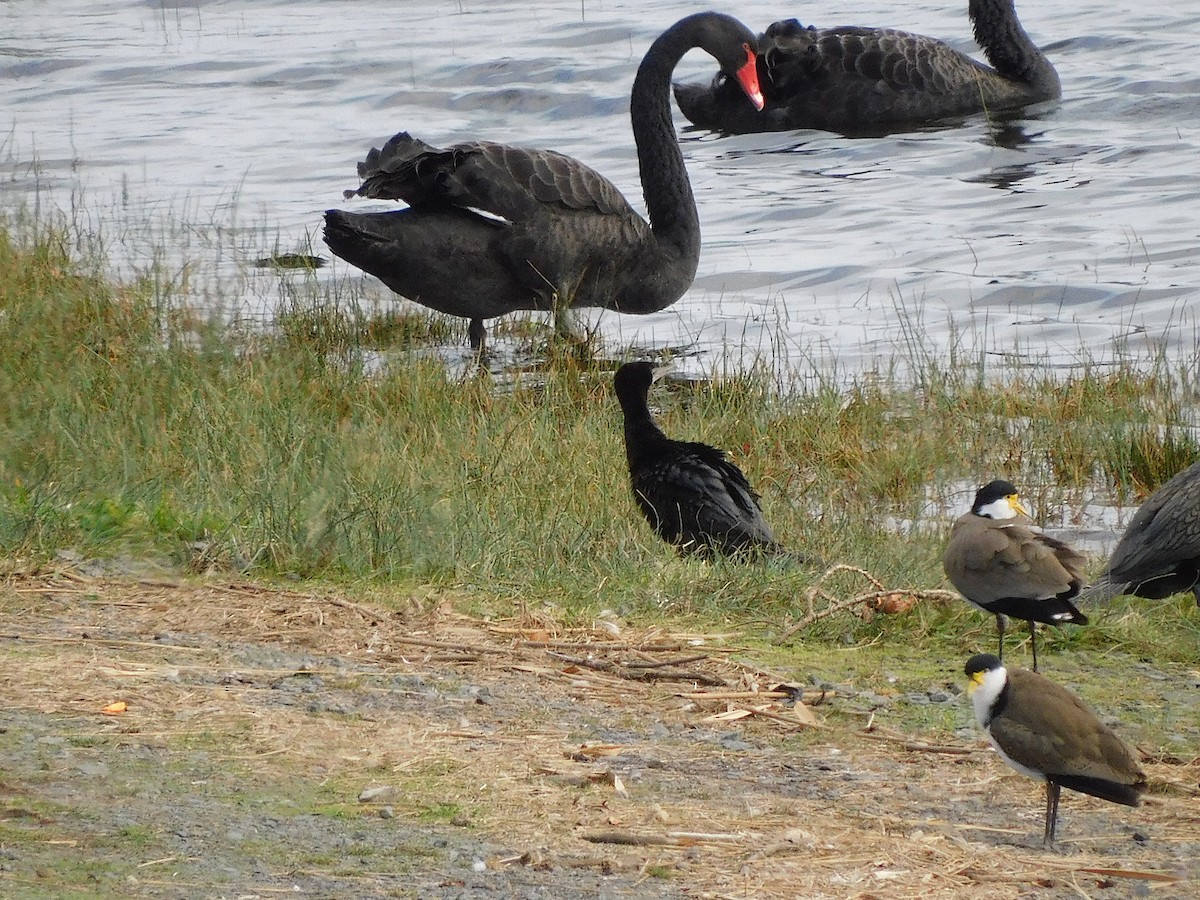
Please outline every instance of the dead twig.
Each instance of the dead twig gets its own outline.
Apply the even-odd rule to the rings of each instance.
[[[547,655],[572,665],[612,674],[629,680],[640,681],[687,681],[715,686],[726,686],[727,682],[723,679],[700,672],[690,670],[644,669],[632,669],[624,665],[607,660],[572,656],[547,650]]]
[[[764,690],[766,691],[721,691],[680,693],[675,694],[680,698],[697,701],[759,700],[786,699],[796,696],[789,692]]]
[[[516,642],[518,646],[536,649],[582,649],[612,651],[669,652],[678,652],[687,648],[679,642],[661,645],[608,642],[590,642],[555,640],[523,640]]]
[[[458,643],[403,637],[392,635],[388,639],[395,643],[463,653],[485,653],[503,655],[511,655],[513,651],[506,647],[494,647],[462,643]]]
[[[1108,878],[1123,878],[1163,883],[1175,883],[1181,880],[1180,876],[1143,871],[1109,868],[1098,868],[1087,867],[1076,870],[1081,872],[1098,875]]]
[[[624,664],[627,668],[634,669],[642,669],[661,668],[669,666],[675,666],[684,665],[705,660],[709,658],[707,653],[699,653],[690,656],[658,661],[629,661]]]
[[[734,843],[743,840],[740,835],[727,833],[671,832],[650,835],[611,831],[585,834],[580,837],[589,842],[635,846],[670,846],[685,847],[705,842]]]
[[[934,753],[953,755],[968,755],[980,752],[981,748],[931,744],[926,742],[912,739],[907,736],[869,730],[862,730],[858,734],[872,740],[896,744],[909,751]]]
[[[9,632],[0,634],[0,640],[8,640],[53,643],[67,645],[95,645],[118,648],[175,650],[193,653],[216,654],[216,649],[212,647],[197,647],[161,642],[149,642],[97,637],[75,637],[59,635],[46,635]]]
[[[783,643],[797,632],[806,628],[817,621],[865,604],[876,610],[886,601],[899,595],[916,601],[928,600],[945,602],[957,598],[955,593],[942,590],[888,589],[875,577],[865,570],[851,565],[841,564],[829,568],[805,594],[809,612],[786,628],[776,642]],[[873,586],[873,590],[845,599],[840,600],[823,589],[822,584],[837,572],[848,572],[862,576]],[[815,608],[815,602],[819,597],[828,604],[820,610]]]

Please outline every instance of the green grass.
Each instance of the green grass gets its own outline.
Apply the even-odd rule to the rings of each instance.
[[[445,802],[440,802],[424,808],[417,813],[417,820],[426,823],[449,823],[463,813],[460,804]]]
[[[157,841],[157,836],[152,828],[139,825],[127,825],[120,828],[118,837],[121,843],[135,850],[141,850]]]
[[[104,259],[74,255],[70,230],[0,219],[0,550],[9,558],[49,559],[66,548],[88,556],[149,555],[185,568],[408,587],[454,587],[482,614],[545,609],[568,622],[606,608],[634,618],[668,614],[770,629],[794,614],[815,573],[778,564],[752,566],[679,560],[653,536],[634,508],[625,477],[620,415],[611,391],[612,362],[559,355],[499,387],[487,373],[454,378],[440,362],[405,349],[461,336],[461,324],[434,315],[374,317],[310,281],[293,290],[274,331],[255,332],[192,312],[179,278],[148,274],[125,284],[103,277]],[[910,334],[907,381],[886,370],[852,380],[793,375],[764,363],[710,381],[670,383],[651,396],[666,432],[727,447],[762,493],[765,512],[784,543],[867,568],[888,586],[943,587],[940,556],[949,520],[969,504],[970,486],[1001,474],[1020,484],[1035,510],[1078,509],[1096,497],[1133,504],[1197,455],[1192,399],[1198,394],[1196,369],[1163,357],[1138,367],[998,368],[957,352],[940,362]],[[901,619],[907,645],[936,647],[966,628],[990,644],[987,619],[966,608],[921,608]],[[1135,653],[1163,653],[1161,636],[1138,631],[1139,605],[1061,639],[1082,646],[1118,641]],[[813,625],[802,640],[870,642],[897,628],[896,620],[840,618]],[[1196,612],[1183,602],[1172,612],[1177,658],[1195,660]],[[847,577],[844,591],[865,588]]]

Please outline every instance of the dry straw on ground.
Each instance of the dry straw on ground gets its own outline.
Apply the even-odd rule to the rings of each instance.
[[[489,871],[588,869],[615,873],[613,896],[659,884],[662,895],[725,898],[907,897],[1125,896],[1135,887],[1159,898],[1195,895],[1200,824],[1196,760],[1144,760],[1156,792],[1140,809],[1127,810],[1074,794],[1065,797],[1061,853],[1039,847],[1041,800],[1036,784],[1006,770],[979,739],[964,741],[877,728],[860,718],[832,715],[854,698],[803,690],[757,663],[735,635],[688,634],[667,628],[633,630],[606,619],[586,628],[564,628],[549,620],[484,621],[457,613],[453,597],[432,592],[401,609],[337,595],[296,592],[253,584],[96,580],[58,574],[11,577],[0,593],[0,704],[52,719],[88,723],[94,734],[186,753],[191,737],[229,736],[220,750],[249,777],[322,777],[347,785],[346,802],[366,816],[390,798],[399,819],[437,803],[454,807],[489,847]],[[335,706],[279,704],[269,685],[301,675],[322,678],[318,693]],[[876,584],[865,598],[813,597],[855,609],[893,593]],[[114,700],[126,703],[125,713],[103,714]]]

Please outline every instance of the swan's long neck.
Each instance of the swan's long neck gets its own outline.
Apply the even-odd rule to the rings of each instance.
[[[1013,0],[969,0],[969,15],[972,22],[975,38],[989,62],[998,73],[1009,79],[1042,88],[1047,95],[1057,97],[1061,91],[1059,78],[1053,66],[1026,33],[1017,17]]]
[[[662,249],[675,252],[684,257],[698,257],[700,244],[699,217],[683,157],[677,138],[670,108],[670,81],[675,66],[686,52],[699,45],[688,19],[684,20],[658,37],[648,51],[637,72],[631,94],[631,118],[644,197],[652,229]]]

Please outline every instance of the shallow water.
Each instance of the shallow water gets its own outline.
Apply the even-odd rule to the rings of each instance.
[[[1200,5],[1155,11],[1106,0],[1068,5],[1023,1],[1017,11],[1062,75],[1064,100],[1007,123],[970,119],[955,128],[856,140],[813,131],[721,138],[680,128],[705,232],[698,280],[682,300],[662,313],[641,317],[590,310],[587,316],[613,348],[688,347],[697,371],[756,359],[853,372],[930,354],[944,362],[948,352],[1018,354],[1058,364],[1152,355],[1159,346],[1190,358],[1195,353],[1200,275],[1200,80],[1194,65]],[[406,128],[436,145],[476,137],[553,148],[578,156],[610,177],[642,208],[627,108],[634,69],[655,34],[698,6],[689,3],[318,0],[130,3],[124,0],[10,0],[0,4],[0,205],[65,209],[86,227],[101,226],[115,266],[138,269],[154,262],[208,264],[224,287],[195,288],[199,303],[233,287],[240,312],[268,317],[295,278],[248,271],[247,261],[277,251],[327,252],[319,240],[320,214],[355,183],[355,165],[369,147]],[[803,13],[804,23],[889,25],[940,37],[959,49],[975,53],[963,2],[814,1],[803,5],[742,2],[737,15],[758,31],[776,19]],[[712,60],[699,52],[687,57],[676,77],[709,79]],[[343,284],[359,273],[339,262],[316,275],[323,284]],[[378,297],[391,296],[376,281],[364,279]]]

